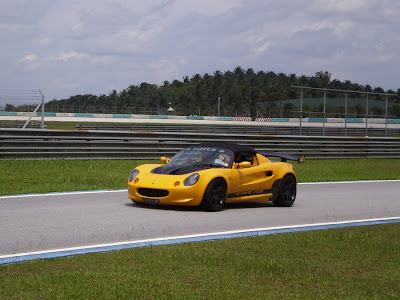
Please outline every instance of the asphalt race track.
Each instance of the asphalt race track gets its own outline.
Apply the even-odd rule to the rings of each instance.
[[[297,198],[293,207],[287,208],[274,207],[272,203],[229,205],[222,211],[214,213],[205,212],[197,208],[148,206],[132,204],[128,198],[126,190],[67,193],[38,195],[8,196],[0,197],[0,256],[73,247],[80,247],[110,243],[115,243],[147,239],[162,238],[240,230],[333,222],[400,217],[400,181],[371,181],[367,182],[354,182],[299,184]]]

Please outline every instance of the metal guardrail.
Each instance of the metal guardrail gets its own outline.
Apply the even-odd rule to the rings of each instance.
[[[0,128],[23,128],[24,124],[24,122],[0,122]],[[33,122],[31,122],[27,124],[26,128],[31,128],[40,129],[41,127],[41,123]],[[47,128],[47,126],[48,125],[44,124],[44,128]]]
[[[217,141],[234,142],[252,146],[259,151],[305,155],[309,159],[366,158],[400,158],[400,138],[370,137],[357,138],[353,137],[332,137],[278,136],[207,133],[181,133],[152,132],[96,131],[74,131],[19,129],[0,129],[0,160],[13,159],[136,159],[157,159],[161,156],[171,157],[183,148],[195,143]]]
[[[293,135],[316,136],[346,136],[366,136],[366,129],[364,128],[346,127],[325,127],[325,130],[321,127],[313,127],[309,126],[300,128],[299,126],[245,126],[191,125],[174,125],[136,124],[129,125],[129,124],[80,124],[76,125],[76,130],[103,130],[126,131],[164,132],[200,133],[238,134],[277,135]],[[368,128],[368,136],[400,136],[400,128]]]

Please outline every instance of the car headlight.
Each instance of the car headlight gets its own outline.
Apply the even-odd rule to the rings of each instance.
[[[129,176],[129,182],[133,181],[138,175],[139,174],[139,170],[135,169],[133,170],[132,170]]]
[[[185,179],[184,184],[186,186],[192,186],[197,183],[200,177],[201,176],[197,173],[195,173],[191,175]]]

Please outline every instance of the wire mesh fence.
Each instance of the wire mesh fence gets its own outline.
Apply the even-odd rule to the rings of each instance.
[[[127,106],[110,105],[46,104],[44,110],[51,113],[83,113],[116,114],[161,115],[202,116],[249,117],[254,119],[258,117],[275,118],[293,118],[308,117],[321,118],[325,117],[338,118],[400,118],[400,104],[398,95],[392,94],[369,93],[354,91],[344,91],[303,87],[294,87],[303,89],[300,98],[294,99],[263,101],[242,101],[242,103],[233,105],[226,102],[216,100],[212,105],[197,105],[192,103],[175,107]],[[0,111],[32,112],[41,99],[40,91],[24,91],[0,90]]]
[[[0,110],[7,111],[33,111],[36,106],[42,101],[42,95],[39,90],[0,90]]]

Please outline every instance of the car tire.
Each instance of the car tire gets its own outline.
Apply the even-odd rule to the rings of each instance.
[[[286,175],[285,175],[281,182],[279,186],[278,194],[273,202],[275,206],[284,207],[288,207],[292,206],[296,198],[297,188],[297,184],[296,180],[294,176],[290,174]]]
[[[205,192],[203,197],[202,204],[205,210],[208,211],[213,211],[211,212],[219,211],[223,209],[225,203],[227,186],[224,180],[220,178],[217,178],[210,182]]]

